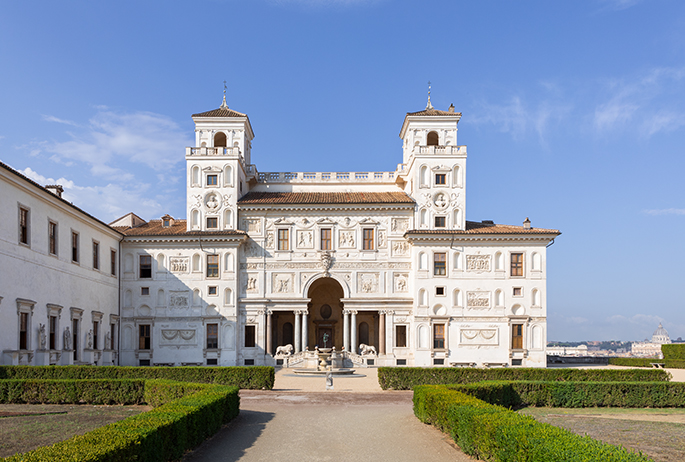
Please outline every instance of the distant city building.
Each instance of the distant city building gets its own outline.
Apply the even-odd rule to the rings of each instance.
[[[574,347],[552,346],[547,346],[547,355],[554,356],[588,356],[588,345],[579,345]]]
[[[651,342],[636,342],[632,344],[631,350],[632,356],[651,357],[655,357],[662,358],[661,345],[673,343],[672,342],[669,335],[665,328],[664,329],[661,322],[652,337]]]

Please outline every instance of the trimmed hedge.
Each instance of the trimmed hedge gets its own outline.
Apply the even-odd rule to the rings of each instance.
[[[620,366],[653,368],[652,363],[659,363],[664,364],[666,368],[685,369],[685,360],[673,359],[642,358],[609,358],[609,364]]]
[[[407,390],[419,385],[431,385],[465,383],[471,383],[488,380],[571,381],[609,381],[614,382],[629,381],[633,382],[642,381],[654,382],[670,380],[670,374],[664,370],[616,369],[565,369],[525,368],[495,368],[491,369],[471,368],[440,368],[382,367],[378,369],[379,383],[382,389]]]
[[[102,379],[90,380],[25,380],[13,379],[11,380],[0,380],[0,403],[61,404],[87,403],[92,404],[140,404],[144,402],[144,395],[146,391],[145,380],[106,380]]]
[[[558,462],[584,462],[592,460],[600,460],[610,462],[639,462],[651,460],[642,454],[631,452],[623,448],[600,442],[589,437],[578,436],[567,430],[538,422],[532,417],[520,415],[503,407],[487,403],[474,397],[445,386],[432,386],[417,386],[414,390],[414,413],[421,421],[432,424],[450,434],[463,451],[478,458],[495,461]]]
[[[685,407],[685,383],[671,382],[583,382],[501,381],[493,381],[470,384],[448,385],[447,389],[459,391],[492,404],[497,404],[509,408],[523,406],[577,408],[596,407],[625,407],[644,408]]]
[[[685,343],[680,343],[676,344],[662,344],[661,348],[664,358],[668,360],[678,360],[685,361]]]
[[[239,367],[139,367],[117,366],[0,366],[0,379],[162,379],[183,382],[212,383],[232,386],[236,386],[242,389],[273,389],[275,371],[273,367],[261,366]]]
[[[185,451],[194,447],[216,432],[225,423],[237,416],[239,412],[239,389],[235,387],[200,384],[187,385],[164,381],[148,381],[144,384],[150,389],[145,392],[160,393],[168,398],[180,392],[184,389],[191,393],[178,399],[172,400],[152,410],[97,429],[51,446],[42,447],[27,453],[15,455],[3,460],[15,462],[21,461],[26,462],[53,460],[96,461],[163,461],[180,459]]]

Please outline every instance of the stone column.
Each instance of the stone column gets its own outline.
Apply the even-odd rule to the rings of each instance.
[[[350,340],[349,317],[349,310],[343,310],[343,339],[344,341],[343,346],[346,351],[350,351]]]
[[[379,311],[379,350],[378,355],[385,355],[385,350],[386,336],[385,338],[386,330],[386,316],[384,311]]]
[[[302,329],[301,350],[304,351],[307,349],[308,345],[308,310],[304,310],[303,312],[302,310]]]
[[[294,344],[295,353],[301,352],[301,343],[302,345],[301,336],[301,324],[300,311],[294,311],[295,319],[295,346]]]
[[[269,309],[266,312],[266,353],[270,355],[274,354],[273,353],[272,332],[272,313]]]
[[[357,340],[357,323],[356,319],[357,311],[352,309],[351,314],[351,321],[350,325],[351,333],[351,343],[350,347],[352,352],[358,353],[357,348],[358,347]]]

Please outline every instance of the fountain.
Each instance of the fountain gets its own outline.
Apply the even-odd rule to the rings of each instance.
[[[315,347],[313,359],[315,360],[315,368],[296,369],[294,372],[301,375],[326,375],[329,373],[333,375],[352,375],[356,370],[342,367],[343,359],[341,353],[336,352],[335,347],[330,348],[326,346],[330,336],[324,332],[323,337],[324,348]],[[329,366],[329,361],[332,363]]]

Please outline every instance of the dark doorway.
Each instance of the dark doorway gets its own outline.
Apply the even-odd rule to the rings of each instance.
[[[343,288],[338,281],[329,277],[323,277],[313,282],[307,294],[310,299],[309,310],[306,345],[312,350],[316,344],[322,349],[324,345],[323,338],[324,333],[328,334],[328,340],[325,347],[341,349],[343,337],[342,306],[341,300],[344,296]]]

